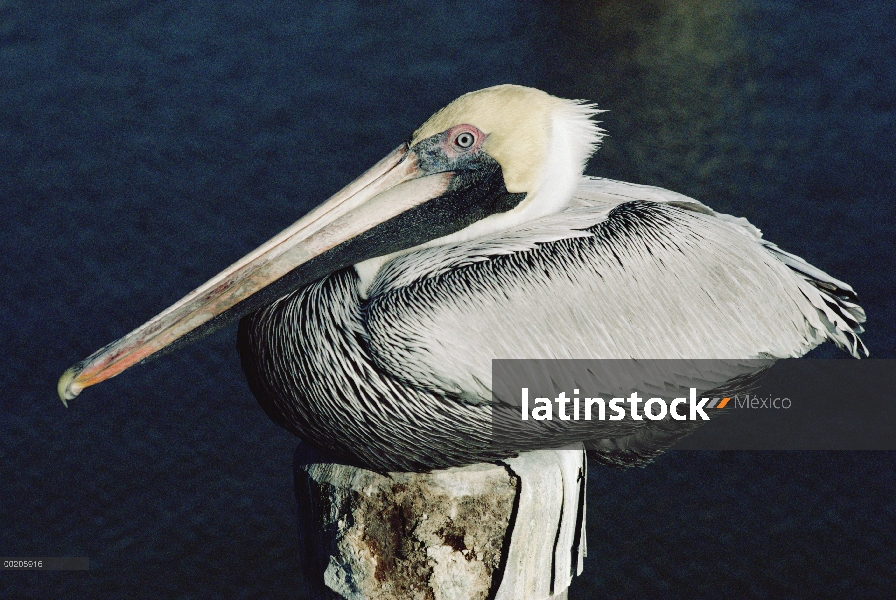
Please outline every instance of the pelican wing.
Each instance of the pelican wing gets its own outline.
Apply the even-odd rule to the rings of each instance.
[[[865,317],[851,287],[762,239],[760,231],[745,220],[717,213],[693,199],[663,189],[585,177],[567,211],[458,245],[428,248],[394,259],[382,270],[370,288],[366,327],[368,348],[380,368],[411,385],[487,402],[491,393],[491,360],[495,358],[609,358],[742,359],[798,357],[828,339],[857,357],[867,351],[858,336]]]

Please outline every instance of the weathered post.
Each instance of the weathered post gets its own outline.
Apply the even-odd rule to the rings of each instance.
[[[565,597],[573,576],[581,573],[585,551],[585,510],[586,458],[581,444],[571,449],[528,452],[496,464],[486,463],[424,473],[391,473],[384,475],[332,461],[304,444],[296,452],[295,475],[302,567],[308,599],[445,600],[540,600]]]

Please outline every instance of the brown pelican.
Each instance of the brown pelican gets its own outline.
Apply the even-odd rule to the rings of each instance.
[[[70,401],[84,388],[239,318],[239,351],[251,389],[268,415],[279,425],[319,447],[376,470],[421,470],[503,458],[524,451],[579,440],[608,455],[634,447],[625,440],[649,439],[653,422],[590,423],[557,435],[497,436],[491,429],[489,384],[492,358],[796,358],[828,339],[857,357],[868,353],[858,336],[865,316],[851,287],[769,242],[747,220],[717,213],[696,200],[663,189],[583,176],[584,165],[602,138],[594,105],[557,98],[535,89],[504,85],[465,94],[429,118],[407,141],[315,210],[142,326],[69,369],[58,382],[61,399]]]

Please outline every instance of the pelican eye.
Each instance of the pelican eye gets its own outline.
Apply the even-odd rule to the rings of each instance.
[[[461,148],[468,148],[474,144],[475,138],[471,133],[467,132],[463,132],[455,138],[455,144]]]

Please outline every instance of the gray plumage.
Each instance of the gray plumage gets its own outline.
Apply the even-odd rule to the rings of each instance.
[[[626,464],[650,457],[689,430],[670,421],[587,422],[563,429],[533,429],[531,436],[503,436],[499,424],[494,427],[491,400],[491,359],[496,358],[613,358],[752,359],[798,357],[828,339],[855,356],[868,353],[858,336],[865,316],[851,287],[766,241],[746,220],[718,214],[697,201],[663,189],[584,177],[567,210],[473,241],[422,249],[395,258],[383,267],[364,296],[353,268],[340,270],[241,320],[239,346],[250,385],[263,408],[277,423],[305,439],[356,464],[382,471],[424,470],[506,458],[522,451],[583,441],[609,464]],[[736,369],[718,375],[717,385],[746,372]]]

